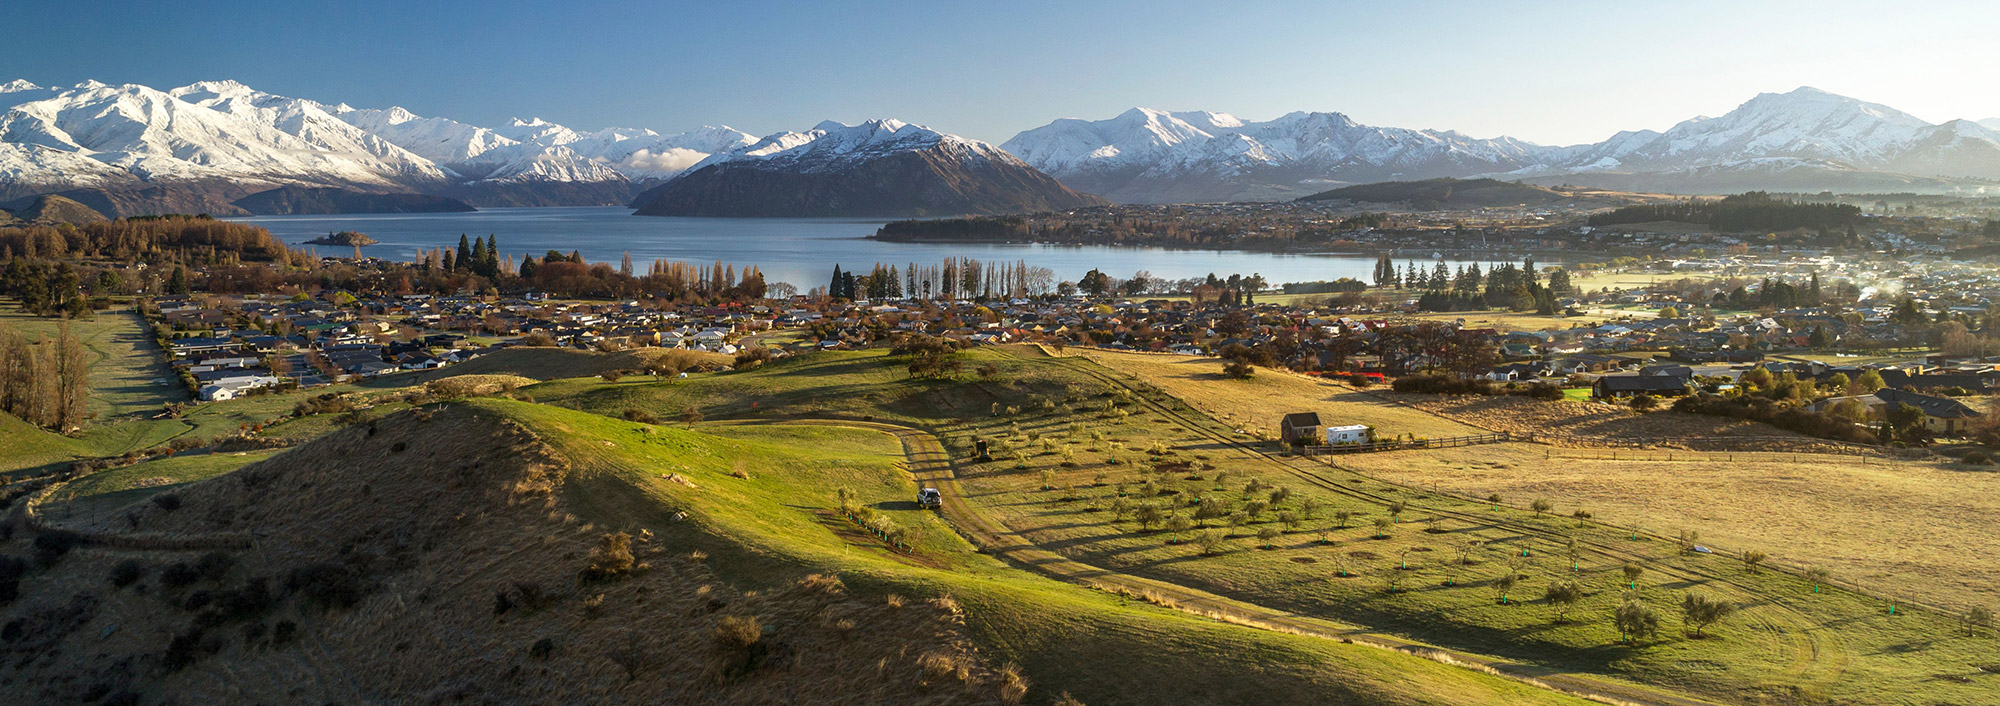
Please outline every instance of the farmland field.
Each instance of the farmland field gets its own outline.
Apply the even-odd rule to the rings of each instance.
[[[1082,357],[1160,389],[1191,404],[1218,420],[1242,428],[1275,432],[1279,417],[1290,412],[1317,411],[1326,425],[1365,424],[1375,427],[1379,435],[1392,436],[1406,434],[1432,438],[1484,433],[1486,430],[1409,408],[1352,387],[1280,371],[1261,369],[1250,380],[1234,380],[1221,374],[1222,360],[1214,358],[1073,348],[1064,354]]]
[[[1688,528],[1722,551],[1766,551],[1774,562],[1795,567],[1824,566],[1838,579],[1884,595],[1902,595],[1956,607],[2000,604],[2000,579],[1991,563],[1973,558],[2000,554],[2000,540],[1989,529],[2000,524],[2000,474],[1931,463],[1821,454],[1685,453],[1626,452],[1616,461],[1610,451],[1591,453],[1517,444],[1343,457],[1339,463],[1375,478],[1471,497],[1497,494],[1518,506],[1538,497],[1553,501],[1561,513],[1587,509],[1600,521],[1670,536]]]

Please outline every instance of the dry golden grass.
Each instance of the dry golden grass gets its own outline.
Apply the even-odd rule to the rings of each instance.
[[[1673,272],[1663,273],[1641,272],[1600,272],[1573,274],[1572,285],[1580,291],[1588,291],[1600,289],[1631,289],[1647,287],[1655,284],[1685,279],[1701,280],[1714,278],[1714,275],[1697,272]]]
[[[148,504],[79,531],[166,537],[237,536],[255,527],[255,547],[223,553],[227,565],[188,585],[169,587],[161,571],[170,564],[197,564],[201,553],[142,547],[79,547],[23,582],[20,599],[0,608],[0,622],[22,620],[30,639],[7,644],[8,653],[36,658],[0,660],[0,703],[84,703],[127,692],[197,703],[465,702],[523,704],[620,703],[1005,703],[1015,691],[1003,672],[976,655],[956,607],[929,601],[895,606],[849,594],[837,579],[816,575],[759,587],[732,586],[668,534],[638,533],[632,546],[638,564],[630,577],[604,582],[579,578],[593,547],[611,530],[578,521],[568,500],[579,481],[528,430],[477,410],[454,406],[431,416],[409,413],[339,431],[279,457],[182,489],[177,510]],[[328,607],[313,597],[344,594],[287,587],[295,571],[358,577],[352,605]],[[913,676],[925,654],[956,665],[950,674],[919,685]],[[123,561],[139,562],[136,585],[115,589],[107,578]],[[24,529],[0,544],[0,553],[29,556],[33,539]],[[186,665],[167,669],[161,658],[176,635],[185,637]],[[269,601],[231,598],[263,580]]]
[[[1534,435],[1537,440],[1561,446],[1593,448],[1610,447],[1647,447],[1721,451],[1825,452],[1866,452],[1866,448],[1806,436],[1757,422],[1668,412],[1637,413],[1624,406],[1600,402],[1544,401],[1515,396],[1446,395],[1404,394],[1386,391],[1380,394],[1416,409],[1486,429]]]
[[[537,383],[535,379],[515,375],[499,374],[468,374],[447,377],[429,381],[425,385],[425,390],[431,394],[448,397],[461,397],[493,394],[510,391],[520,387]]]
[[[1316,411],[1327,425],[1368,424],[1384,435],[1410,434],[1431,438],[1483,433],[1482,429],[1411,408],[1355,388],[1284,371],[1259,368],[1250,380],[1235,380],[1221,375],[1222,360],[1212,358],[1071,348],[1065,354],[1081,356],[1162,389],[1214,417],[1243,429],[1260,429],[1275,433],[1280,416],[1293,412]]]
[[[2000,473],[1963,470],[1934,463],[1824,454],[1648,452],[1569,450],[1529,444],[1505,444],[1425,451],[1354,455],[1337,459],[1337,463],[1385,480],[1473,497],[1499,493],[1507,503],[1522,507],[1537,497],[1550,499],[1562,515],[1584,508],[1601,521],[1673,537],[1680,529],[1698,530],[1704,543],[1733,553],[1753,549],[1770,553],[1772,562],[1797,567],[1824,566],[1840,579],[1881,595],[1904,595],[1947,606],[2000,605],[2000,592],[1990,557],[2000,555],[2000,538],[1991,529],[2000,525]]]

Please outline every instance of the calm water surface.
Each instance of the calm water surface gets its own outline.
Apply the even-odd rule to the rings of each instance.
[[[494,208],[472,213],[269,216],[233,219],[262,225],[288,244],[296,245],[331,232],[354,229],[382,242],[364,250],[376,257],[408,260],[420,249],[455,247],[460,234],[483,237],[494,234],[503,255],[579,250],[589,262],[615,262],[628,251],[640,272],[653,259],[754,264],[763,269],[768,280],[790,282],[803,290],[826,283],[834,266],[865,270],[877,262],[901,266],[910,262],[933,264],[954,256],[1025,262],[1053,269],[1059,280],[1075,280],[1094,267],[1122,278],[1142,269],[1164,278],[1261,274],[1272,284],[1351,277],[1368,281],[1374,264],[1372,257],[1348,255],[1288,255],[1263,253],[1098,246],[1062,246],[1023,244],[923,244],[883,242],[865,239],[885,221],[833,219],[750,219],[639,217],[620,207],[582,208]],[[320,247],[322,254],[338,254],[339,247]]]

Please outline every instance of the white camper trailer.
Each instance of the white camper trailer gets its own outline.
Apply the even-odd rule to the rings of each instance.
[[[1365,425],[1347,425],[1345,426],[1331,426],[1325,427],[1325,442],[1330,445],[1369,443],[1369,427]]]

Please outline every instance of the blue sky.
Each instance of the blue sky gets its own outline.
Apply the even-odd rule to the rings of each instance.
[[[721,123],[755,133],[806,128],[819,121],[895,117],[994,142],[1059,117],[1105,118],[1136,105],[1173,110],[1214,110],[1262,120],[1295,110],[1340,111],[1368,124],[1456,129],[1482,138],[1503,134],[1547,144],[1598,141],[1621,129],[1662,129],[1695,114],[1720,114],[1758,93],[1808,85],[1896,107],[1931,121],[2000,116],[2000,45],[1989,36],[2000,23],[2000,3],[1760,2],[1070,2],[540,2],[199,0],[132,2],[12,0],[0,33],[0,80],[18,77],[47,85],[93,79],[170,87],[205,79],[233,78],[270,92],[368,107],[394,106],[484,124],[533,115],[586,130],[615,125],[674,132]]]

